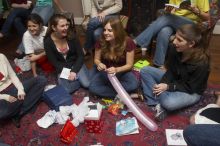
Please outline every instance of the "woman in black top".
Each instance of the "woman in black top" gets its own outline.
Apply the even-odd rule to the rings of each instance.
[[[141,70],[141,77],[144,95],[147,99],[148,105],[156,105],[157,114],[154,116],[159,120],[165,119],[166,111],[173,111],[193,104],[200,100],[201,95],[206,88],[208,78],[209,74],[209,56],[206,49],[201,31],[196,25],[188,24],[184,25],[178,29],[173,42],[173,46],[170,48],[170,52],[168,55],[167,70],[168,71],[164,72],[159,69],[151,67],[146,67]]]
[[[55,14],[57,15],[52,16],[49,22],[49,24],[48,28],[44,42],[44,46],[48,59],[55,68],[57,72],[58,76],[58,83],[64,87],[69,93],[71,93],[78,89],[81,84],[84,88],[89,86],[88,71],[86,67],[83,62],[83,60],[84,62],[82,49],[77,39],[73,37],[73,34],[69,28],[69,24],[66,17],[65,16],[60,14]],[[62,78],[60,78],[60,75],[63,70],[63,69],[70,70],[69,75],[67,75],[66,79]]]

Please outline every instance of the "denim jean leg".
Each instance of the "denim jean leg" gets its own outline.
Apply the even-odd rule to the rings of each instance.
[[[88,88],[90,83],[89,72],[88,67],[87,69],[86,65],[83,65],[78,73],[77,72],[78,79],[82,87],[83,86],[84,88]]]
[[[23,83],[24,89],[26,93],[25,99],[26,98],[23,103],[20,114],[20,116],[22,116],[28,112],[37,102],[41,100],[42,96],[42,94],[44,91],[44,89],[47,83],[47,79],[43,76],[37,76],[37,77],[26,80]]]
[[[158,66],[163,66],[164,64],[165,59],[169,43],[170,39],[170,37],[173,33],[174,32],[172,28],[167,26],[167,27],[162,28],[159,32],[156,39],[156,48],[154,56],[153,63]]]
[[[94,32],[94,40],[96,41],[100,39],[103,32],[103,29],[104,28],[101,27],[97,28]]]
[[[78,89],[80,88],[80,84],[79,80],[70,81],[70,80],[59,78],[59,74],[58,76],[58,84],[64,87],[64,88],[68,93],[72,93]]]
[[[18,17],[16,19],[15,17],[14,23],[15,29],[16,27],[17,32],[20,37],[23,37],[24,32],[25,34],[26,29],[25,24],[25,20],[22,20],[22,18]]]
[[[186,142],[189,146],[215,146],[220,145],[220,128],[219,124],[212,124],[214,125],[208,124],[195,124],[188,126],[183,132],[184,138]]]
[[[37,7],[34,7],[31,13],[35,13],[39,15],[43,20],[45,26],[48,22],[50,18],[54,13],[54,11],[53,7],[49,6],[41,7],[35,6]]]
[[[7,18],[2,27],[1,32],[2,33],[4,34],[2,35],[8,35],[9,32],[13,25],[13,23],[16,17],[20,17],[20,15],[24,14],[27,10],[28,12],[28,10],[21,8],[14,8],[9,14]]]
[[[124,73],[120,76],[118,77],[117,75],[117,77],[120,82],[122,86],[128,93],[133,92],[137,89],[139,84],[138,83],[137,79],[132,72],[127,72],[125,73]]]
[[[169,26],[176,30],[179,27],[184,24],[194,24],[194,22],[184,17],[178,16],[171,14],[167,14],[159,17],[151,24],[139,35],[135,38],[136,43],[142,47],[147,47],[149,44],[152,38],[158,34],[161,29],[167,26]]]
[[[166,91],[164,92],[160,95],[159,96],[160,103],[163,108],[169,111],[172,111],[186,107],[194,104],[200,100],[201,95],[195,94],[197,93],[191,94],[190,94],[183,92],[177,92],[179,91],[173,92]]]
[[[159,103],[159,102],[158,98],[155,98],[155,95],[154,95],[152,90],[154,85],[159,83],[164,74],[165,73],[161,70],[153,67],[147,66],[149,67],[145,67],[140,71],[141,77],[141,81],[144,94],[145,98],[147,98],[147,104],[150,105],[155,105]]]
[[[110,82],[107,76],[107,74],[108,73],[100,71],[102,72],[97,72],[93,78],[93,79],[90,84],[89,89],[90,92],[96,95],[103,97],[114,98],[117,94]]]

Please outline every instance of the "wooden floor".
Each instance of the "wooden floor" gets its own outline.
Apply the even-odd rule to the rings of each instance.
[[[209,49],[210,49],[211,57],[211,72],[209,78],[209,84],[218,85],[220,85],[220,35],[213,35],[213,36],[211,39]],[[14,59],[14,57],[15,51],[20,41],[20,39],[15,36],[12,35],[10,38],[11,39],[0,39],[0,53],[2,53],[6,55],[9,59]],[[88,66],[92,66],[93,62],[93,59],[91,58],[85,61],[85,62]],[[79,33],[78,32],[81,43],[85,42],[84,41],[84,37],[82,33]]]

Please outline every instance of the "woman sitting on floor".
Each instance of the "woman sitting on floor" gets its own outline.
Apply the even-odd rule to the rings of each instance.
[[[47,81],[45,77],[40,76],[26,80],[22,83],[20,81],[13,70],[9,62],[5,56],[6,55],[4,55],[0,53],[0,67],[1,65],[0,72],[0,120],[4,120],[7,119],[12,118],[15,123],[16,127],[20,127],[19,121],[22,117],[23,116],[28,113],[29,110],[34,106],[35,106],[38,101],[40,101],[41,97],[42,94]]]
[[[132,39],[127,36],[125,31],[119,19],[115,18],[111,18],[104,23],[104,31],[100,42],[97,42],[95,46],[95,55],[94,62],[97,68],[97,72],[91,81],[89,88],[90,92],[94,94],[99,96],[104,97],[114,98],[117,94],[110,82],[106,74],[115,74],[122,85],[127,92],[135,91],[138,87],[138,83],[136,78],[131,71],[133,66],[135,45]]]
[[[147,99],[147,105],[156,105],[157,114],[154,116],[159,120],[165,119],[166,111],[172,111],[192,105],[199,101],[203,92],[206,88],[210,69],[209,60],[209,55],[204,45],[205,41],[202,36],[201,31],[198,27],[192,24],[186,24],[178,29],[173,42],[174,46],[170,47],[167,66],[167,71],[165,72],[159,69],[152,67],[146,67],[141,70],[141,76],[142,84],[144,95]]]
[[[43,42],[47,30],[47,26],[43,26],[43,21],[41,17],[39,15],[35,14],[30,14],[27,21],[27,31],[24,33],[22,42],[24,47],[25,53],[28,57],[31,63],[32,72],[35,78],[37,76],[36,65],[36,61],[46,55],[45,52]]]
[[[88,87],[89,85],[89,79],[87,67],[84,64],[83,52],[78,40],[74,38],[73,33],[69,28],[69,24],[66,17],[63,15],[59,14],[55,14],[55,15],[51,17],[46,35],[44,42],[44,46],[48,59],[55,68],[58,74],[58,83],[64,87],[70,94],[80,88],[80,84],[84,87]],[[67,78],[66,76],[66,79],[60,77],[62,70],[69,70],[67,69],[71,70]]]

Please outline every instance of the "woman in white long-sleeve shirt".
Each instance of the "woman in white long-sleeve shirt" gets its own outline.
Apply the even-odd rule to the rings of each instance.
[[[3,120],[13,118],[16,123],[16,127],[20,127],[19,121],[21,117],[25,115],[41,98],[41,96],[44,90],[44,88],[46,84],[46,78],[41,76],[40,76],[26,80],[22,83],[21,82],[18,78],[5,55],[0,53],[0,67],[1,65],[0,72],[0,121]]]

